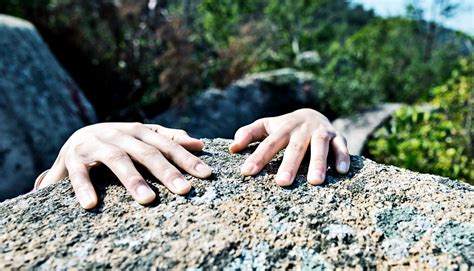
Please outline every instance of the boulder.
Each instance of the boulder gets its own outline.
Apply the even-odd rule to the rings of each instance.
[[[472,211],[474,199],[474,186],[437,176],[417,173],[391,166],[381,165],[360,156],[352,156],[350,172],[342,177],[330,169],[324,185],[312,186],[306,183],[307,160],[303,162],[294,185],[285,189],[275,185],[273,179],[282,158],[281,153],[256,177],[241,177],[238,168],[256,145],[240,154],[231,154],[227,151],[228,139],[205,140],[206,148],[199,156],[212,166],[214,174],[210,179],[202,180],[187,176],[195,189],[186,196],[173,195],[155,181],[150,179],[159,197],[155,203],[146,207],[136,204],[120,184],[106,172],[93,172],[100,199],[99,206],[91,211],[82,210],[76,200],[70,183],[66,180],[37,192],[0,203],[0,269],[144,269],[233,270],[294,269],[301,270],[324,269],[453,269],[467,270],[474,265],[474,215]]]
[[[150,123],[157,123],[172,128],[184,129],[191,135],[198,138],[205,137],[213,138],[217,137],[228,138],[233,138],[235,131],[242,126],[250,123],[259,118],[279,115],[290,112],[302,107],[313,107],[317,106],[316,91],[316,83],[311,73],[300,72],[290,69],[277,70],[253,74],[239,80],[224,90],[214,89],[209,89],[198,95],[191,97],[154,118]]]
[[[404,104],[390,103],[386,103],[377,106],[369,110],[346,117],[342,117],[335,120],[332,123],[336,130],[340,131],[348,141],[349,154],[358,155],[362,154],[367,142],[369,138],[375,131],[378,128],[386,122],[392,115],[395,111],[401,108]]]
[[[34,27],[30,23],[10,16],[0,15],[0,123],[0,188],[0,201],[31,190],[35,177],[40,173],[52,165],[59,149],[72,132],[83,126],[96,121],[94,110],[75,83],[56,60]]]

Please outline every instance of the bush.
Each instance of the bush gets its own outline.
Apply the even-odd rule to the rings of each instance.
[[[425,47],[427,39],[421,22],[400,18],[390,19],[376,18],[372,11],[366,11],[360,6],[344,0],[277,0],[221,1],[203,0],[189,1],[105,0],[30,0],[0,0],[0,12],[22,17],[36,25],[56,56],[78,83],[94,106],[101,120],[142,121],[148,117],[152,117],[183,98],[211,86],[222,88],[249,72],[277,69],[290,67],[311,72],[321,80],[315,97],[319,97],[320,111],[332,118],[351,113],[383,101],[413,102],[428,95],[426,89],[445,80],[461,52],[458,45],[460,41],[447,36],[440,42]]]
[[[63,0],[41,0],[25,1],[9,0],[0,4],[0,12],[22,17],[32,22],[39,30],[59,60],[78,83],[94,106],[101,120],[128,120],[143,121],[147,116],[151,117],[183,98],[207,87],[218,74],[228,82],[237,78],[228,75],[227,70],[240,77],[246,70],[246,66],[242,68],[234,61],[214,61],[224,53],[213,50],[187,22],[181,13],[168,13],[169,4],[158,1],[157,6],[150,8],[147,0],[125,0],[117,1],[111,0],[85,1]],[[240,67],[245,71],[236,72]],[[235,67],[229,70],[228,66]]]
[[[331,47],[327,58],[328,62],[322,70],[321,76],[323,83],[323,96],[326,101],[326,110],[342,114],[349,114],[355,111],[363,109],[375,104],[388,101],[393,102],[413,103],[419,100],[429,99],[429,89],[447,80],[450,72],[463,54],[462,45],[458,38],[442,42],[438,41],[431,45],[434,49],[427,54],[427,43],[422,23],[402,18],[394,18],[390,19],[380,19],[364,27],[343,43],[334,43]],[[463,37],[468,40],[473,40],[468,37]]]
[[[469,182],[474,185],[474,152],[473,148],[474,130],[473,120],[474,78],[474,55],[469,59],[463,59],[458,69],[454,70],[450,79],[443,85],[434,88],[431,94],[435,97],[431,102],[433,110],[422,110],[416,107],[406,107],[395,113],[390,123],[376,131],[374,137],[368,144],[369,156],[375,160],[383,163],[392,164],[417,171],[441,175]]]

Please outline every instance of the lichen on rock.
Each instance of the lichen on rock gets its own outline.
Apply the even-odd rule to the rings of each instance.
[[[418,269],[472,268],[474,187],[437,176],[416,173],[391,166],[381,165],[359,156],[353,156],[349,174],[342,176],[330,169],[324,185],[311,187],[305,180],[308,161],[304,161],[294,185],[288,188],[281,188],[275,185],[273,179],[282,158],[281,153],[256,177],[241,177],[239,167],[255,146],[238,155],[227,152],[228,139],[205,140],[206,148],[199,156],[214,168],[211,179],[202,180],[186,175],[195,189],[185,197],[172,194],[156,181],[150,180],[160,198],[153,204],[145,207],[133,201],[124,188],[110,174],[99,169],[92,173],[100,199],[99,207],[91,211],[82,210],[76,200],[71,186],[67,180],[35,193],[8,200],[0,204],[0,269],[63,269],[67,268],[84,269],[105,268],[128,269],[177,269],[206,270],[212,267],[229,270],[272,269],[293,269],[302,270],[342,268],[385,269],[394,267]]]

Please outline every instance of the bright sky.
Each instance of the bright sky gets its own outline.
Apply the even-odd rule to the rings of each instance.
[[[456,0],[458,1],[451,1],[462,5],[458,9],[453,17],[448,19],[442,19],[441,22],[445,27],[463,31],[472,35],[474,35],[474,0]],[[352,0],[352,2],[362,4],[367,9],[373,9],[376,14],[386,17],[387,16],[396,16],[405,14],[405,8],[409,0]],[[424,16],[426,20],[433,20],[432,4],[437,0],[420,0],[417,1],[424,10]]]

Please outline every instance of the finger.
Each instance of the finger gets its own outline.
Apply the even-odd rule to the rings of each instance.
[[[134,138],[123,138],[117,142],[117,145],[125,151],[135,160],[143,165],[172,192],[178,194],[187,194],[191,189],[191,185],[185,179],[179,170],[174,167],[163,155],[159,150]]]
[[[246,175],[254,175],[258,173],[276,154],[288,144],[289,138],[289,134],[286,132],[277,132],[268,136],[266,139],[262,141],[252,155],[247,158],[241,169],[241,174]]]
[[[39,185],[38,188],[39,189],[46,187],[50,185],[58,182],[68,176],[68,173],[63,160],[63,156],[61,152],[60,153],[52,166],[49,170]]]
[[[167,128],[159,125],[149,124],[145,124],[146,127],[153,132],[160,134],[184,147],[186,149],[190,151],[200,151],[204,148],[204,143],[200,140],[190,136],[183,130]]]
[[[149,204],[155,199],[156,195],[150,188],[147,183],[137,170],[127,153],[121,149],[107,144],[107,147],[104,147],[99,151],[98,160],[106,165],[118,178],[126,188],[135,200],[141,204]]]
[[[330,140],[334,137],[334,133],[326,131],[321,131],[313,134],[311,141],[311,154],[310,163],[307,178],[310,184],[316,185],[321,184],[324,182],[327,166],[327,160],[329,145]]]
[[[233,142],[229,145],[229,151],[233,153],[237,152],[246,148],[249,144],[253,142],[262,140],[268,136],[267,129],[266,131],[265,124],[267,119],[263,118],[256,121],[248,125],[242,127],[236,131]]]
[[[189,152],[182,146],[178,143],[170,140],[163,136],[150,131],[141,134],[139,139],[150,146],[153,146],[153,149],[143,145],[135,143],[141,150],[143,154],[151,156],[150,158],[154,158],[155,152],[159,150],[164,156],[175,163],[181,168],[187,172],[199,178],[207,178],[212,174],[212,170],[201,160]],[[143,160],[147,160],[145,156]]]
[[[310,141],[310,137],[303,134],[296,135],[296,134],[290,138],[290,142],[286,148],[282,162],[280,166],[277,174],[275,178],[276,183],[281,186],[288,186],[292,184],[299,167],[304,157]]]
[[[334,151],[335,157],[336,167],[337,171],[341,174],[345,174],[348,172],[350,165],[350,157],[345,138],[339,133],[337,133],[335,137],[332,139],[331,144],[332,150]]]
[[[77,198],[81,206],[85,209],[90,209],[96,206],[98,201],[96,193],[90,179],[89,174],[89,169],[83,164],[76,160],[66,160],[66,166],[68,170],[69,177]]]

